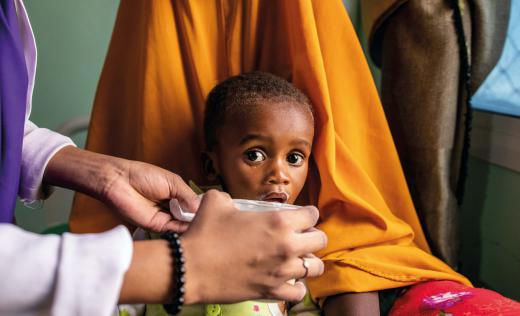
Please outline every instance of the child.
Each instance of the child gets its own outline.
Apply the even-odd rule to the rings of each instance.
[[[294,204],[304,186],[307,176],[314,135],[314,113],[309,100],[305,95],[286,80],[267,73],[253,72],[229,78],[216,86],[209,94],[206,104],[204,131],[206,150],[202,155],[202,167],[209,181],[218,181],[222,188],[234,198]],[[271,305],[261,302],[246,302],[232,305],[211,305],[224,315],[283,315],[285,310],[274,311]],[[363,296],[354,296],[348,306],[342,311],[348,314],[352,309],[364,315],[379,303],[376,295],[372,302]],[[289,315],[295,315],[304,311],[308,315],[320,315],[319,311],[307,294],[305,299],[290,310]]]
[[[225,190],[234,198],[269,201],[293,204],[304,185],[307,175],[314,133],[314,117],[312,108],[306,96],[285,80],[266,73],[255,72],[230,78],[216,86],[210,93],[207,102],[204,124],[204,133],[207,151],[203,153],[203,169],[209,180],[218,180]]]
[[[311,104],[306,96],[287,81],[273,75],[259,72],[254,72],[229,78],[216,86],[210,93],[207,100],[204,124],[204,133],[207,151],[203,154],[203,169],[209,180],[218,180],[225,190],[234,198],[269,201],[294,204],[306,181],[314,134],[314,116]],[[457,282],[440,280],[419,283],[404,290],[389,290],[364,293],[344,293],[325,299],[325,315],[378,315],[384,310],[379,307],[379,295],[383,304],[390,300],[388,305],[393,306],[392,315],[415,315],[421,313],[433,315],[442,314],[442,310],[448,307],[461,312],[484,312],[479,303],[486,299],[490,302],[496,302],[493,310],[512,315],[520,311],[518,304],[488,290],[470,288]],[[257,306],[261,310],[262,303],[248,302],[246,303],[220,306],[224,315],[263,315],[246,309],[233,313],[233,308]],[[311,311],[315,316],[320,311],[312,306],[309,296],[304,301],[289,311],[291,315],[306,309]],[[424,303],[414,305],[414,297],[423,298]],[[395,295],[402,292],[402,296],[394,302]]]
[[[295,204],[304,186],[308,172],[314,134],[314,115],[311,104],[305,95],[285,80],[267,73],[254,72],[229,78],[216,86],[210,93],[207,100],[204,124],[204,133],[206,149],[202,155],[202,167],[209,181],[218,184],[234,198]],[[421,305],[409,305],[415,300],[409,296],[430,298],[431,303],[426,312],[431,312],[435,315],[437,308],[445,308],[445,298],[449,304],[457,304],[461,301],[470,303],[473,296],[482,295],[475,290],[456,282],[444,281],[422,282],[406,291],[383,290],[382,302],[390,300],[389,306],[393,306],[392,315],[416,314],[425,307]],[[287,311],[283,303],[278,304],[259,301],[251,301],[225,305],[213,304],[202,306],[185,306],[179,315],[185,316],[198,315],[237,315],[241,316],[254,315],[297,315],[300,311],[304,315],[319,315],[320,312],[307,294],[304,300]],[[326,298],[325,304],[325,315],[380,315],[378,291],[369,293],[346,293]],[[148,305],[146,315],[166,315],[160,305]],[[509,307],[518,312],[518,305],[488,291],[482,294],[512,305]],[[395,295],[404,292],[394,305]],[[444,294],[439,302],[438,293]]]
[[[284,79],[266,73],[254,72],[229,78],[215,87],[209,94],[206,104],[204,127],[206,150],[202,156],[203,171],[210,181],[218,180],[225,191],[235,198],[294,204],[306,181],[314,134],[314,116],[311,104],[306,96]],[[283,315],[285,311],[282,303],[279,311],[274,310],[278,306],[261,302],[246,302],[244,303],[221,306],[225,311],[224,315],[231,313],[235,315]]]
[[[202,156],[203,171],[211,182],[217,180],[233,198],[267,201],[294,204],[304,186],[307,176],[314,135],[314,113],[311,103],[305,95],[286,80],[267,73],[253,72],[229,78],[216,86],[209,94],[206,104],[204,131],[206,150]],[[377,293],[362,293],[348,296],[348,303],[342,305],[342,312],[349,315],[353,310],[361,315],[379,314],[379,302]],[[308,296],[290,310],[288,314],[293,315],[303,312],[307,315],[320,315],[319,310]],[[260,309],[266,304],[256,302],[248,302],[238,304],[219,306],[228,311],[222,315],[227,315],[236,308],[246,305]],[[251,312],[238,312],[233,315],[263,315]]]
[[[314,134],[314,116],[311,104],[305,95],[284,79],[263,72],[254,72],[229,78],[216,86],[209,94],[206,104],[204,131],[206,150],[202,154],[202,168],[209,182],[216,183],[233,198],[293,204],[296,200],[306,181]],[[185,316],[198,315],[232,315],[240,316],[255,315],[259,316],[268,315],[279,316],[288,314],[284,302],[248,301],[243,303],[222,305],[216,304],[185,306],[179,315]],[[146,315],[167,315],[160,305],[146,305]],[[315,311],[309,315],[319,315],[308,295],[298,308]],[[120,316],[123,308],[129,315],[132,306],[120,306]]]

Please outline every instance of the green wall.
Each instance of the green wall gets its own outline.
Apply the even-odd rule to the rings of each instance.
[[[119,1],[113,0],[90,0],[86,1],[74,0],[24,0],[35,35],[38,49],[38,64],[31,119],[39,126],[54,129],[67,120],[76,117],[90,114],[97,83],[108,46]],[[60,190],[43,204],[43,210],[34,210],[23,207],[19,202],[17,209],[17,222],[24,228],[38,232],[51,225],[67,220],[72,194]],[[83,146],[85,139],[85,133],[73,137],[79,146]]]
[[[463,205],[460,213],[461,271],[479,285],[490,287],[509,297],[520,301],[520,173],[494,165],[479,159],[471,158],[469,162],[469,171],[466,192]]]

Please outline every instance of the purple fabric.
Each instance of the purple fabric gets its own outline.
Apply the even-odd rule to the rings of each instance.
[[[28,87],[28,77],[15,7],[14,0],[0,0],[0,151],[0,222],[12,222],[20,178],[20,167]]]

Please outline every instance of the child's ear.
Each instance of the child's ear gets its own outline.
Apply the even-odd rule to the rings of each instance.
[[[201,157],[202,169],[204,174],[209,181],[214,181],[218,179],[218,173],[219,175],[215,154],[212,152],[207,152],[205,151],[201,153]]]

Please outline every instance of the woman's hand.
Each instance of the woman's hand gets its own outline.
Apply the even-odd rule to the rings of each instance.
[[[310,254],[326,246],[327,238],[323,232],[312,228],[318,220],[318,210],[313,207],[305,207],[298,210],[263,212],[241,212],[235,208],[228,194],[215,191],[205,193],[196,217],[181,239],[185,261],[185,304],[206,303],[231,303],[253,299],[272,299],[288,301],[302,300],[307,290],[300,281],[292,285],[286,281],[306,276],[313,277],[323,274],[324,265],[321,260]],[[168,303],[174,286],[171,251],[164,240],[135,241],[132,262],[124,278],[119,301],[123,303]],[[302,256],[308,264],[308,271],[304,268]]]
[[[118,163],[118,171],[111,180],[107,181],[101,194],[101,199],[117,210],[120,216],[135,225],[156,232],[163,232],[167,231],[184,232],[188,227],[188,223],[175,220],[170,213],[168,204],[171,199],[175,198],[195,212],[200,204],[197,196],[179,176],[164,169],[146,163],[121,159]]]
[[[44,176],[45,183],[64,187],[79,191],[90,195],[104,202],[114,210],[126,221],[134,225],[157,232],[163,232],[169,230],[180,232],[186,231],[188,223],[175,221],[168,211],[168,201],[174,197],[194,211],[198,208],[198,200],[195,193],[189,188],[179,176],[168,171],[150,164],[103,155],[69,146],[62,149],[53,157],[47,166]]]
[[[310,254],[325,247],[327,239],[324,233],[312,228],[317,222],[319,215],[315,207],[304,207],[297,211],[241,212],[235,208],[228,194],[211,191],[205,194],[199,209],[195,193],[177,176],[163,169],[147,164],[98,154],[72,147],[64,147],[52,158],[45,171],[44,180],[47,184],[62,186],[88,194],[103,201],[117,211],[119,215],[138,226],[157,231],[173,230],[182,231],[187,228],[187,224],[174,221],[168,213],[162,211],[162,205],[173,197],[178,199],[198,213],[182,240],[186,262],[186,285],[185,300],[187,304],[203,302],[236,302],[249,299],[264,298],[294,301],[302,299],[306,290],[301,281],[292,286],[286,281],[306,276],[313,277],[323,273],[323,262]],[[167,244],[162,240],[137,243],[130,268],[125,277],[121,294],[121,301],[146,302],[165,301],[171,288],[171,261]],[[304,268],[302,257],[306,257],[309,268]]]
[[[196,216],[189,229],[181,238],[186,261],[186,285],[185,300],[187,304],[202,302],[212,302],[225,303],[251,299],[265,298],[294,301],[302,299],[306,291],[305,287],[301,282],[291,285],[286,281],[303,277],[306,273],[301,256],[309,263],[308,276],[312,278],[323,273],[324,266],[321,260],[309,254],[325,247],[327,242],[326,234],[316,229],[311,229],[316,223],[319,217],[318,210],[313,207],[305,207],[296,211],[250,212],[240,212],[233,206],[231,198],[225,193],[210,190],[204,196]]]

